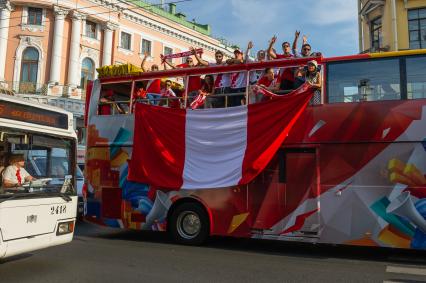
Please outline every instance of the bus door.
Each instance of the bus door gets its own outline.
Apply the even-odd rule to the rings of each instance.
[[[320,192],[320,182],[318,153],[316,148],[289,148],[283,149],[279,152],[279,174],[280,183],[283,183],[285,187],[283,197],[281,202],[285,217],[281,224],[281,236],[290,237],[318,237],[320,232],[320,216],[319,212],[320,208],[319,198]]]

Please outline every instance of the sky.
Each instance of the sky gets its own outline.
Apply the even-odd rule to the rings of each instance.
[[[349,55],[358,53],[357,0],[352,0],[191,0],[187,2],[177,3],[177,11],[186,14],[188,20],[195,19],[198,23],[211,25],[213,37],[221,37],[245,50],[248,42],[253,41],[255,50],[266,49],[270,38],[275,34],[278,38],[276,46],[277,51],[281,51],[280,44],[285,41],[293,42],[295,30],[300,30],[302,35],[306,35],[314,51],[320,51],[327,57],[332,56]]]

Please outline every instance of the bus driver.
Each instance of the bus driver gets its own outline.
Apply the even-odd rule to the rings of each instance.
[[[3,186],[4,188],[19,187],[24,183],[33,180],[33,177],[25,170],[24,165],[25,160],[23,154],[16,154],[11,156],[10,161],[10,165],[4,170],[2,174]]]

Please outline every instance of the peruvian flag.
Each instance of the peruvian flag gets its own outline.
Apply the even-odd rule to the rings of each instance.
[[[165,188],[199,189],[227,187],[241,184],[247,184],[257,176],[268,164],[282,144],[290,130],[306,107],[313,94],[311,87],[306,84],[291,93],[269,101],[236,107],[196,110],[167,108],[140,103],[136,103],[134,138],[132,157],[129,163],[128,180]]]

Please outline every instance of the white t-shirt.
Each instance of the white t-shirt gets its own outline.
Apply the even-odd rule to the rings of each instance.
[[[7,180],[7,181],[11,183],[16,184],[18,183],[17,173],[18,167],[13,165],[10,165],[4,170],[2,174],[3,182]],[[24,168],[20,168],[21,183],[24,183],[26,178],[30,176],[31,176]]]
[[[240,72],[236,73],[232,73],[231,78],[231,87],[232,89],[245,88],[247,83],[247,72]]]

